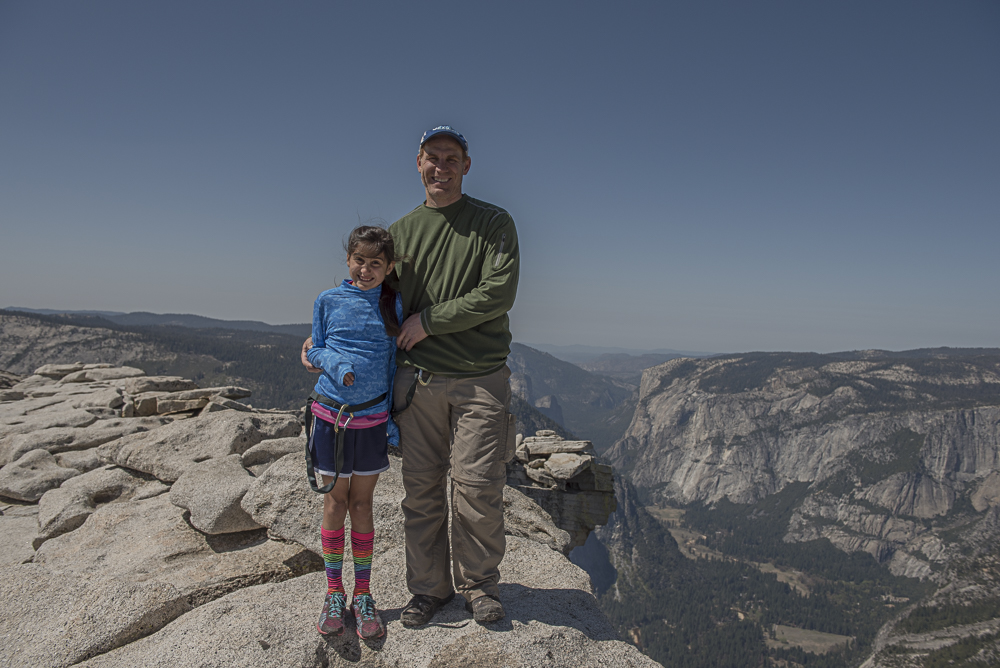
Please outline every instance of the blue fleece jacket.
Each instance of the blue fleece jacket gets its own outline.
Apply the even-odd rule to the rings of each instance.
[[[341,285],[321,293],[314,303],[312,330],[313,347],[306,353],[309,362],[323,371],[315,386],[316,391],[343,404],[354,405],[363,403],[386,393],[388,397],[374,407],[355,412],[356,417],[389,411],[391,407],[391,389],[396,366],[395,362],[396,340],[387,334],[378,304],[381,293],[381,287],[363,292],[346,279]],[[387,426],[388,439],[391,444],[398,444],[398,429],[390,416]],[[402,323],[402,304],[398,293],[395,304],[398,322]],[[354,372],[355,379],[352,386],[343,385],[344,375]]]

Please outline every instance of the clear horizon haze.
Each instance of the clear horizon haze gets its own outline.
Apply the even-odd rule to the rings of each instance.
[[[0,3],[0,307],[192,314],[276,324],[309,322],[314,296],[347,276],[341,241],[358,222],[396,220],[424,201],[415,159],[422,132],[449,123],[468,137],[472,162],[464,192],[508,209],[516,221],[521,251],[521,283],[510,321],[516,342],[727,352],[1000,347],[1000,3],[903,1],[815,3],[784,1],[463,3],[440,8],[418,3],[9,1]]]

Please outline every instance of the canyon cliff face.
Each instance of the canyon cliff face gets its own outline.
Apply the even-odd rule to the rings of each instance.
[[[996,351],[953,351],[943,350],[902,353],[865,352],[836,355],[798,354],[755,354],[696,360],[678,358],[644,372],[636,411],[630,427],[606,457],[651,501],[664,503],[715,502],[753,503],[796,482],[809,483],[808,494],[798,506],[785,541],[806,541],[824,537],[844,551],[867,551],[897,574],[925,578],[956,555],[957,545],[939,536],[1000,503],[1000,356]]]

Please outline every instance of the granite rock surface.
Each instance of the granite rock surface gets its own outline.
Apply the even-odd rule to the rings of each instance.
[[[226,457],[201,462],[186,470],[170,488],[170,499],[171,503],[190,512],[190,524],[201,532],[212,535],[243,532],[263,528],[239,505],[255,478],[241,465],[241,455],[234,454]]]
[[[33,541],[36,549],[47,540],[79,528],[96,509],[107,504],[150,498],[166,492],[170,489],[161,482],[144,475],[111,465],[105,465],[66,481],[58,488],[47,491],[39,500],[37,516],[38,537]]]
[[[263,440],[297,435],[302,430],[297,417],[290,415],[274,415],[223,411],[172,423],[152,432],[127,436],[101,447],[101,456],[120,466],[151,474],[164,481],[172,483],[187,469],[202,461],[242,453]]]
[[[77,470],[62,467],[47,450],[37,449],[24,454],[18,459],[0,469],[0,496],[18,500],[31,502],[38,501],[45,492],[58,486],[67,480],[82,473]]]
[[[54,572],[33,563],[0,568],[0,665],[16,668],[60,668],[73,665],[131,642],[161,628],[191,608],[184,596],[168,583],[134,583],[121,580]]]
[[[504,501],[508,538],[500,586],[508,617],[493,625],[477,626],[458,599],[444,608],[431,626],[415,629],[402,628],[398,616],[407,599],[400,501],[404,496],[398,458],[380,478],[375,497],[376,541],[371,584],[389,631],[383,640],[359,643],[355,634],[327,640],[315,632],[315,621],[326,590],[319,535],[323,499],[306,484],[300,414],[256,410],[220,395],[217,388],[178,401],[210,402],[167,419],[139,417],[144,395],[156,402],[164,394],[193,391],[182,379],[145,376],[101,364],[52,365],[14,383],[12,399],[0,403],[0,447],[42,445],[24,454],[60,479],[35,502],[0,502],[0,665],[41,667],[79,665],[267,666],[272,665],[450,666],[483,665],[536,666],[658,666],[618,638],[597,606],[586,574],[566,559],[571,539],[538,504],[514,488],[505,488]],[[13,463],[0,467],[0,476],[14,477],[21,468]],[[353,571],[346,568],[345,585],[352,587]]]

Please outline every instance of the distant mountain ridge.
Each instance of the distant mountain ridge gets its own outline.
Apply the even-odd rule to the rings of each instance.
[[[633,355],[622,353],[606,353],[592,360],[575,363],[580,367],[590,372],[603,375],[632,384],[638,387],[641,381],[642,372],[646,369],[680,357],[690,357],[686,355],[663,353],[647,353],[639,355]]]
[[[692,357],[697,358],[714,356],[718,353],[674,350],[670,349],[635,349],[611,346],[593,346],[576,344],[566,345],[538,343],[524,343],[523,345],[545,352],[561,360],[577,364],[590,362],[606,355],[626,355],[634,357],[646,355],[665,356],[669,359],[680,357]]]
[[[645,350],[611,347],[577,345],[521,344],[549,354],[558,359],[582,366],[589,371],[617,378],[624,374],[636,385],[642,369],[678,357],[708,357],[715,353],[680,351],[668,349]],[[214,328],[282,333],[305,338],[311,335],[311,323],[298,323],[274,325],[260,321],[246,320],[227,320],[192,314],[160,314],[149,312],[119,312],[115,311],[39,309],[11,306],[1,310],[49,316],[74,316],[97,317],[119,325],[128,326],[158,326],[162,325],[195,328]],[[629,367],[626,372],[618,367]]]
[[[128,313],[104,311],[64,311],[48,309],[32,309],[20,307],[8,307],[5,311],[30,313],[44,315],[95,316],[116,324],[126,326],[158,326],[162,325],[195,328],[214,328],[281,333],[305,338],[311,335],[311,324],[307,323],[296,324],[274,325],[259,321],[225,320],[190,314],[158,314],[147,312],[134,312]]]

